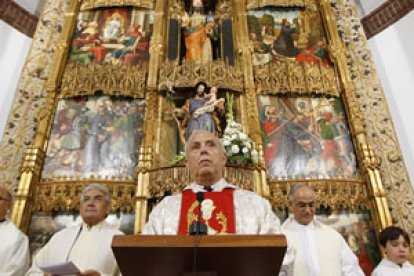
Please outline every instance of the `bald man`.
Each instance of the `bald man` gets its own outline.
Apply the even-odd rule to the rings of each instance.
[[[28,238],[6,218],[7,213],[11,210],[12,202],[12,196],[9,190],[0,186],[0,275],[5,276],[9,275],[12,276],[17,276],[24,275],[28,268],[30,260],[28,246]]]
[[[288,244],[293,247],[295,251],[294,266],[294,276],[342,276],[363,276],[364,274],[359,266],[357,258],[339,233],[333,229],[315,220],[316,204],[316,195],[313,189],[305,185],[296,185],[291,190],[288,205],[294,216],[289,218],[282,224],[282,231],[287,237]]]

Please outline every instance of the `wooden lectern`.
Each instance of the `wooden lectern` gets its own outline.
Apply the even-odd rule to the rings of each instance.
[[[132,235],[128,236],[115,236],[112,243],[114,253],[123,276],[135,275],[142,276],[190,276],[194,275],[203,276],[273,276],[278,274],[287,247],[286,238],[282,235],[238,235],[194,236],[163,236]]]

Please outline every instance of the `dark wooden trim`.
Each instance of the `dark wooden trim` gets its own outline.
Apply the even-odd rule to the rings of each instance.
[[[403,17],[407,14],[414,9],[414,0],[388,0],[361,20],[365,32],[368,39],[374,36],[393,24]]]
[[[11,0],[0,0],[0,20],[2,20],[11,26],[29,37],[33,37],[38,21],[38,17],[32,14]]]

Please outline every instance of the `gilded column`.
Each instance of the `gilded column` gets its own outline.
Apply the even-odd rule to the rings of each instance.
[[[235,33],[234,33],[236,41],[238,66],[241,66],[244,77],[244,93],[241,97],[241,102],[240,104],[246,112],[242,112],[242,121],[243,125],[247,126],[247,131],[254,142],[258,151],[260,152],[262,146],[260,124],[257,116],[258,112],[255,83],[254,82],[253,64],[252,59],[253,47],[248,36],[248,32],[246,10],[246,1],[233,1]],[[259,158],[260,162],[257,169],[254,173],[254,186],[256,192],[264,196],[269,196],[270,194],[265,175],[265,166],[262,158]]]
[[[164,59],[164,57],[166,26],[164,18],[166,13],[168,2],[167,0],[158,0],[155,5],[154,30],[150,45],[150,57],[147,84],[146,99],[147,105],[145,117],[145,125],[144,129],[145,137],[141,148],[140,161],[137,171],[138,175],[138,184],[136,192],[135,223],[135,232],[140,232],[146,221],[147,213],[147,201],[149,194],[148,190],[149,180],[148,169],[152,167],[153,163],[154,146],[157,135],[156,131],[159,118],[158,110],[159,108],[159,99],[157,90],[158,76],[158,72],[160,64]]]
[[[59,42],[56,46],[46,87],[46,102],[39,110],[37,114],[38,122],[37,131],[31,145],[25,153],[21,176],[15,196],[15,201],[13,207],[11,220],[24,231],[28,231],[31,215],[31,203],[34,190],[37,185],[39,180],[47,143],[47,138],[54,113],[55,103],[57,98],[58,90],[66,60],[69,47],[69,43],[76,20],[76,16],[80,6],[80,0],[72,0],[65,15],[62,31]]]
[[[371,200],[371,205],[376,207],[372,209],[374,222],[382,228],[392,224],[392,222],[385,195],[385,192],[379,172],[379,164],[373,153],[371,146],[368,144],[366,134],[364,130],[364,120],[356,100],[356,88],[351,79],[347,66],[347,60],[345,55],[346,51],[338,32],[334,15],[332,10],[330,1],[326,0],[321,0],[320,5],[328,32],[330,52],[334,60],[337,65],[338,71],[343,89],[343,96],[346,107],[351,130],[355,143],[356,149],[361,166],[362,172],[368,183],[368,188],[372,197]]]

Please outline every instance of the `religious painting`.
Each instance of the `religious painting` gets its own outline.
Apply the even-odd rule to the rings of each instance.
[[[145,100],[135,100],[126,97],[104,96],[86,96],[68,99],[62,99],[58,103],[47,148],[42,175],[42,179],[50,179],[62,177],[80,178],[95,177],[105,178],[114,177],[129,178],[131,179],[135,177],[134,169],[138,162],[139,150],[143,133],[143,128],[145,105]]]
[[[378,243],[372,223],[372,220],[368,211],[358,211],[340,210],[331,212],[330,210],[326,211],[320,210],[318,215],[316,216],[318,220],[338,231],[343,237],[359,260],[359,264],[365,275],[371,275],[374,268],[379,262],[381,259]]]
[[[28,234],[30,250],[32,254],[43,247],[53,235],[53,234],[66,227],[75,226],[81,224],[82,222],[78,212],[74,212],[72,215],[64,212],[52,213],[37,212],[32,215]],[[135,217],[133,213],[119,213],[117,214],[111,214],[107,216],[105,220],[108,224],[115,225],[121,231],[126,234],[134,234],[134,223]]]
[[[131,66],[137,65],[140,62],[147,62],[149,59],[149,44],[153,29],[154,16],[152,11],[136,8],[113,8],[109,9],[98,9],[90,11],[84,11],[79,13],[77,24],[72,37],[71,46],[69,53],[69,62],[75,62],[83,64],[88,64],[92,62],[99,63],[107,63],[117,65],[121,64]]]
[[[254,49],[253,60],[253,65],[259,65],[268,63],[281,58],[290,58],[294,59],[299,63],[321,64],[325,66],[330,65],[326,44],[326,37],[324,31],[322,20],[318,12],[305,10],[298,8],[292,8],[288,9],[284,8],[268,7],[248,11],[247,16],[248,28],[250,39]]]
[[[355,152],[350,135],[343,105],[339,98],[310,97],[292,97],[258,96],[259,117],[261,126],[264,157],[268,175],[276,179],[307,178],[321,178],[325,179],[336,178],[356,178],[358,174]]]

